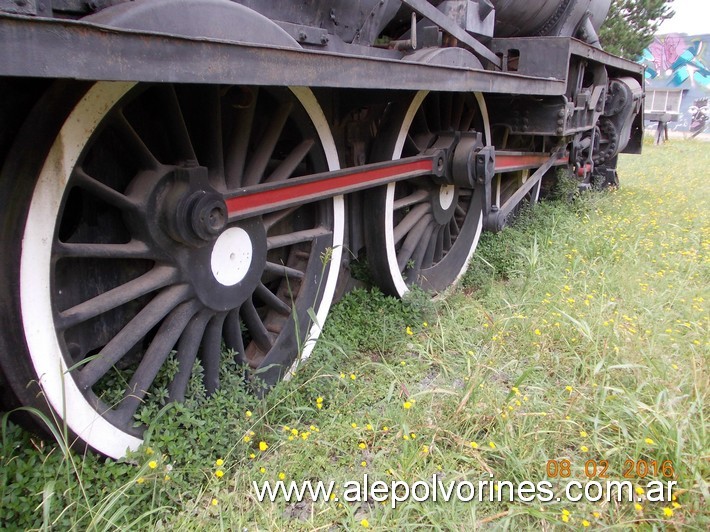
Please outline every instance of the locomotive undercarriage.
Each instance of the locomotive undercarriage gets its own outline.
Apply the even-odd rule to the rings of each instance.
[[[183,30],[184,12],[173,13],[155,26],[135,26],[129,8],[114,17],[107,11],[81,21],[0,14],[0,90],[3,96],[0,165],[2,271],[0,356],[6,401],[52,410],[82,444],[115,458],[140,445],[142,428],[133,421],[160,370],[177,361],[165,401],[183,401],[195,363],[200,363],[206,392],[216,391],[225,348],[246,368],[258,394],[287,376],[310,354],[333,300],[343,291],[352,257],[366,257],[375,283],[388,293],[403,296],[413,284],[438,293],[463,274],[482,230],[501,230],[524,202],[536,203],[544,184],[562,168],[585,186],[616,183],[615,160],[618,152],[640,150],[641,68],[568,37],[492,39],[484,54],[458,47],[441,47],[447,32],[427,30],[431,52],[372,48],[305,25],[276,24],[240,5],[219,27]],[[233,25],[247,16],[250,28],[242,34]]]

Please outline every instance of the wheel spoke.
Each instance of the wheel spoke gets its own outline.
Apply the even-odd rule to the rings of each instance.
[[[442,118],[441,126],[441,130],[448,131],[452,129],[452,108],[453,104],[452,99],[452,93],[447,93],[441,96],[441,120]]]
[[[176,402],[184,402],[186,393],[199,348],[208,322],[214,314],[208,310],[204,310],[193,317],[183,332],[178,343],[177,351],[178,371],[168,387],[169,401]]]
[[[122,244],[84,243],[54,242],[53,254],[58,257],[87,258],[126,259],[155,259],[157,254],[144,243],[137,240],[133,240],[127,243]]]
[[[260,350],[265,353],[269,351],[273,345],[270,335],[258,314],[252,300],[248,299],[241,307],[241,314],[247,328],[253,340],[259,349]]]
[[[262,220],[264,227],[267,232],[275,225],[286,218],[301,207],[299,206],[296,206],[289,208],[278,211],[265,215]]]
[[[395,245],[400,242],[401,239],[410,232],[421,219],[429,213],[431,209],[431,206],[429,202],[418,205],[409,212],[393,230],[393,241]]]
[[[208,168],[209,181],[217,190],[226,190],[226,184],[224,172],[224,155],[222,143],[222,120],[220,86],[200,86],[187,92],[189,99],[186,103],[183,98],[183,108],[189,129],[192,133],[194,147],[200,164]]]
[[[276,295],[267,288],[263,283],[259,283],[255,291],[256,296],[265,304],[280,314],[287,316],[291,314],[291,308]]]
[[[138,205],[130,198],[90,176],[79,167],[76,167],[72,175],[72,179],[75,184],[81,188],[94,195],[105,202],[124,211],[133,212],[138,210]]]
[[[407,264],[412,256],[425,233],[432,219],[431,214],[427,214],[422,217],[408,234],[397,256],[399,271],[404,271]]]
[[[465,113],[462,115],[460,123],[460,131],[470,131],[472,124],[477,112],[477,107],[469,105],[466,109]]]
[[[228,144],[228,149],[225,164],[225,168],[227,188],[231,190],[242,186],[245,164],[254,121],[256,106],[257,92],[245,92],[248,99],[247,105],[237,107],[235,123],[231,135],[231,139]]]
[[[161,292],[149,303],[117,334],[111,340],[99,353],[96,357],[86,364],[83,369],[77,371],[76,380],[80,388],[88,389],[92,386],[142,338],[169,313],[178,305],[189,297],[191,290],[187,285],[175,285]]]
[[[267,249],[270,250],[305,242],[310,242],[316,238],[330,235],[332,232],[324,227],[316,227],[316,228],[298,231],[281,235],[267,237]]]
[[[239,314],[239,309],[233,309],[226,317],[223,331],[226,347],[236,352],[236,359],[238,364],[246,364],[245,350],[241,328],[241,320]]]
[[[216,314],[212,319],[207,326],[203,339],[201,356],[204,370],[204,383],[207,394],[211,395],[218,389],[220,381],[219,375],[221,356],[222,330],[227,312]]]
[[[435,238],[432,238],[435,229],[435,225],[432,220],[427,226],[422,237],[417,244],[417,246],[412,258],[415,270],[420,271],[426,268],[432,264],[433,254],[434,254]]]
[[[140,405],[164,363],[191,319],[199,309],[200,304],[195,300],[183,303],[176,308],[166,317],[145,353],[128,386],[120,405],[116,410],[117,419],[128,424]]]
[[[447,251],[452,247],[452,237],[450,224],[444,227],[442,232],[443,236],[443,248],[446,252]]]
[[[450,227],[451,233],[453,237],[457,237],[458,236],[460,232],[460,228],[457,222],[455,217],[452,217],[450,223]]]
[[[96,317],[106,312],[154,291],[176,281],[178,274],[175,268],[159,266],[132,280],[86,301],[60,312],[57,321],[57,329],[65,330]]]
[[[281,181],[285,180],[292,176],[297,168],[308,154],[316,142],[312,139],[306,139],[296,146],[264,182],[269,183]]]
[[[212,184],[219,189],[226,189],[226,183],[222,139],[222,117],[220,91],[219,86],[210,86],[208,90],[208,109],[206,114],[206,118],[208,133],[208,160],[207,165],[209,169],[209,177]]]
[[[243,187],[254,185],[260,182],[262,178],[289,116],[293,105],[289,102],[280,105],[275,112],[271,119],[269,126],[261,139],[257,148],[250,160],[244,173]]]
[[[462,129],[461,119],[464,111],[465,99],[464,95],[460,93],[455,93],[454,100],[452,108],[452,127],[457,131],[461,131]]]
[[[162,102],[167,131],[171,133],[171,144],[175,150],[175,155],[179,161],[197,161],[197,157],[195,153],[174,86],[170,85],[162,90]]]
[[[140,163],[141,167],[152,169],[158,168],[160,164],[152,152],[141,138],[122,112],[118,111],[111,117],[111,123],[115,130],[126,144],[131,154]]]
[[[432,261],[433,263],[437,263],[444,257],[444,251],[448,248],[445,248],[444,236],[447,231],[446,226],[441,226],[437,232],[436,241]]]
[[[393,202],[393,211],[408,207],[421,202],[429,199],[430,195],[430,191],[426,189],[417,189],[416,191],[409,195],[401,198]]]
[[[301,271],[281,264],[277,264],[272,262],[267,261],[264,269],[264,273],[270,274],[274,274],[281,277],[300,279],[304,279],[304,273]]]

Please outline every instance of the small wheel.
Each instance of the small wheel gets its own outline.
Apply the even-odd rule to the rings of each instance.
[[[270,386],[283,377],[294,364],[309,355],[330,306],[335,289],[343,240],[344,208],[341,196],[229,224],[222,197],[227,191],[339,168],[336,149],[326,120],[312,93],[306,89],[259,89],[244,87],[150,85],[103,82],[92,84],[57,84],[48,92],[29,118],[0,174],[0,191],[13,207],[1,214],[2,252],[7,261],[0,300],[3,315],[17,326],[4,328],[0,364],[22,403],[41,408],[48,405],[80,441],[107,456],[120,457],[141,443],[142,427],[134,427],[136,415],[146,400],[179,401],[184,399],[195,363],[201,363],[205,390],[211,394],[219,385],[223,344]],[[169,382],[162,398],[153,386],[158,377]],[[27,382],[40,384],[42,396]],[[317,323],[308,318],[315,312]]]
[[[374,222],[366,228],[367,255],[376,284],[387,293],[401,297],[414,285],[435,293],[446,289],[464,273],[477,244],[483,225],[483,190],[447,185],[440,185],[426,177],[389,184],[372,192],[368,199]],[[440,137],[460,132],[474,131],[483,133],[485,144],[490,138],[490,129],[484,100],[480,94],[428,93],[422,90],[406,105],[394,110],[388,123],[392,125],[381,134],[374,160],[383,161],[416,155],[431,147]]]

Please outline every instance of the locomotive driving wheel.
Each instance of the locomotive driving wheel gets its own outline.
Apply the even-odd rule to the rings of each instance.
[[[483,191],[478,188],[471,188],[450,184],[439,184],[427,177],[393,183],[374,191],[367,197],[376,221],[366,229],[368,261],[377,284],[388,294],[403,296],[412,285],[436,292],[444,290],[463,274],[476,247],[483,225]],[[490,129],[484,100],[480,94],[428,93],[423,91],[416,94],[408,105],[393,111],[392,127],[382,132],[375,160],[387,160],[416,155],[424,152],[442,138],[450,138],[460,133],[477,132],[483,134],[484,144],[490,137]]]
[[[309,354],[333,298],[340,261],[344,220],[342,196],[231,222],[223,198],[228,192],[338,168],[338,157],[326,119],[310,90],[214,86],[138,85],[131,83],[100,82],[94,84],[58,83],[46,95],[29,118],[0,174],[0,192],[12,207],[2,210],[2,254],[6,257],[0,299],[5,330],[0,361],[16,396],[23,404],[53,410],[80,442],[108,456],[119,457],[140,445],[142,429],[134,424],[141,405],[152,396],[156,377],[172,366],[165,401],[183,400],[196,362],[202,366],[203,383],[208,394],[218,387],[225,347],[269,386],[285,376],[291,367]]]

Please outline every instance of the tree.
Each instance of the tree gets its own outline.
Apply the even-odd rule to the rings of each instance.
[[[605,51],[633,60],[638,59],[645,48],[651,43],[656,32],[661,23],[674,15],[671,4],[673,0],[612,0],[608,16],[600,31],[600,40]]]

